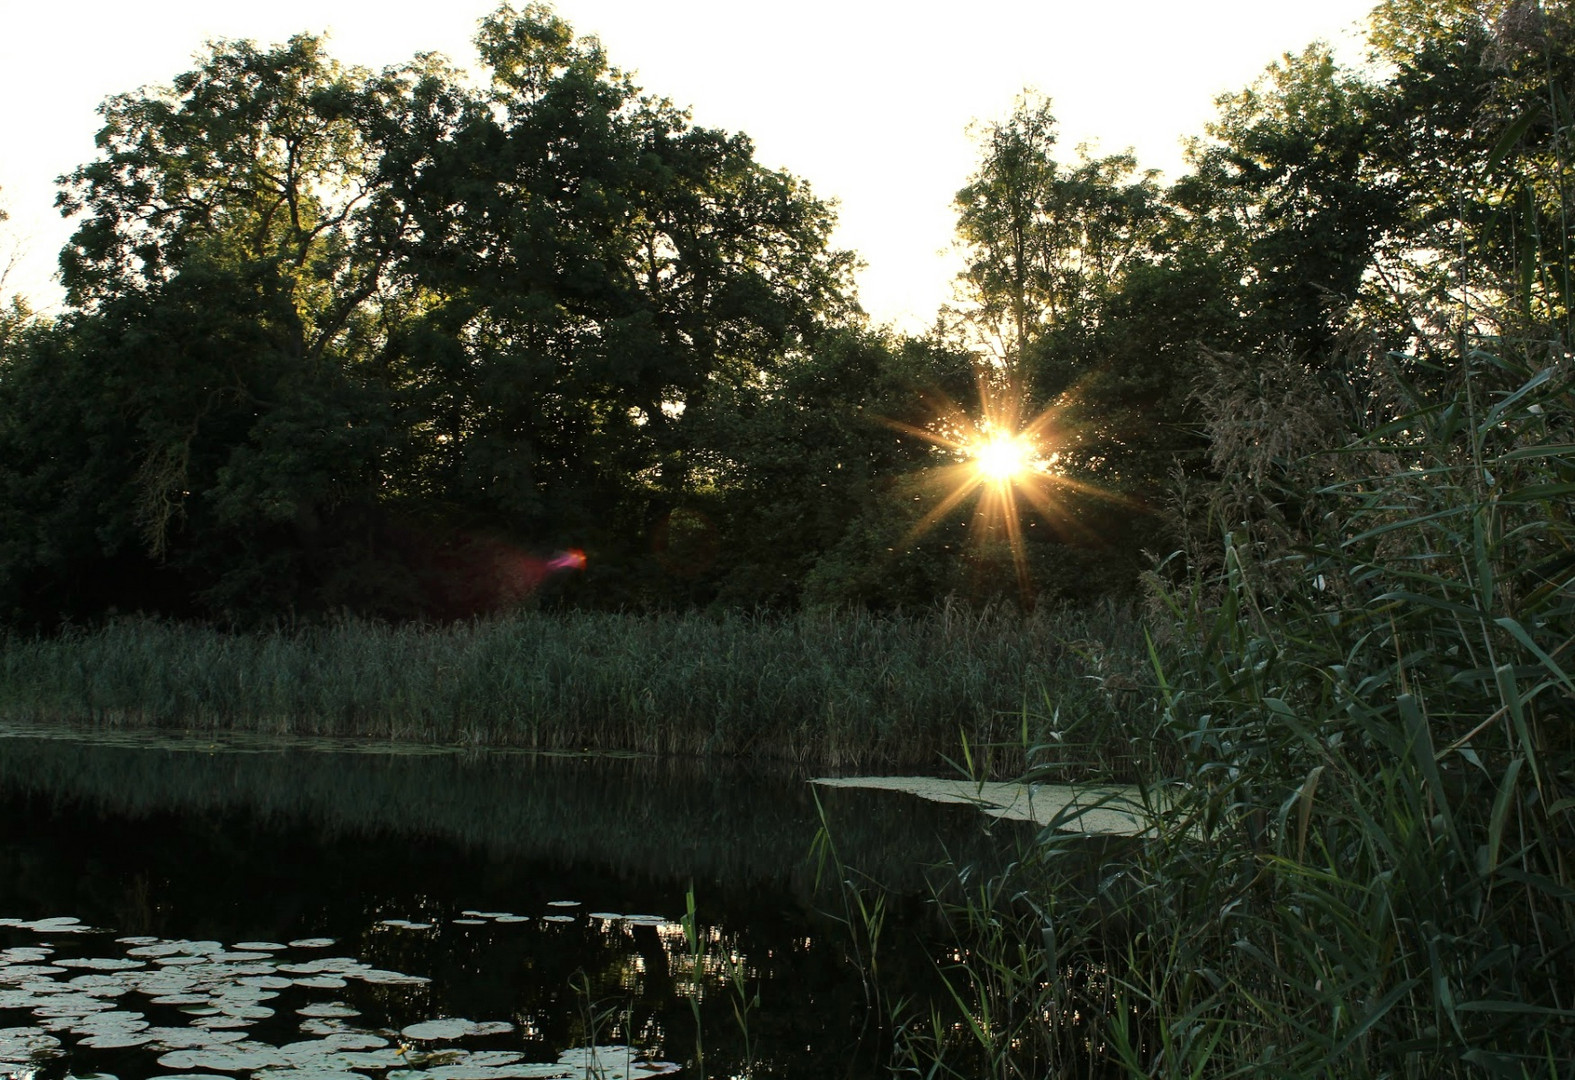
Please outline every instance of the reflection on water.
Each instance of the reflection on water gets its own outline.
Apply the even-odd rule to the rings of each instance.
[[[660,1074],[671,1067],[712,1076],[882,1076],[885,1052],[836,928],[818,914],[806,855],[820,819],[813,793],[800,779],[636,760],[542,758],[515,754],[403,754],[251,747],[210,753],[199,743],[139,747],[11,736],[0,743],[0,1074],[63,1076],[251,1075],[309,1080],[482,1080],[506,1077]],[[989,862],[1002,843],[970,809],[913,803],[878,792],[822,791],[845,861],[902,894],[888,935],[924,933],[924,866],[944,856]],[[892,950],[886,979],[923,995],[932,969],[924,949]],[[692,889],[698,913],[692,936],[680,925]]]

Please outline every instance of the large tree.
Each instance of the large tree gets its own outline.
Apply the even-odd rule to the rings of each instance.
[[[517,599],[519,550],[576,543],[596,549],[591,589],[613,604],[660,597],[660,570],[648,551],[654,528],[687,499],[722,482],[723,455],[697,438],[716,390],[759,380],[852,313],[848,256],[828,249],[831,212],[792,177],[757,165],[747,138],[696,127],[670,103],[647,96],[545,7],[492,14],[477,38],[491,84],[474,88],[432,56],[376,74],[335,64],[310,36],[267,50],[246,42],[217,43],[190,73],[105,102],[99,156],[64,179],[61,205],[79,224],[61,259],[70,308],[53,329],[9,344],[0,394],[0,484],[9,495],[0,540],[0,604],[22,618],[90,617],[115,606],[250,617],[347,607],[397,614],[458,614]]]

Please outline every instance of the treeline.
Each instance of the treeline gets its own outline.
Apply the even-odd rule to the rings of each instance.
[[[1370,71],[1342,69],[1321,46],[1287,58],[1251,89],[1225,99],[1186,176],[1167,189],[1128,154],[1059,160],[1049,103],[1031,97],[983,134],[979,167],[957,196],[958,239],[970,255],[957,300],[923,336],[869,327],[852,290],[853,255],[831,247],[832,210],[798,179],[760,166],[747,137],[698,127],[668,101],[647,94],[546,7],[499,8],[478,31],[486,82],[477,86],[430,54],[378,73],[340,66],[309,36],[273,48],[222,42],[173,83],[108,99],[96,158],[63,179],[60,204],[79,224],[61,257],[66,312],[41,319],[14,303],[0,318],[0,621],[33,628],[133,611],[243,623],[340,613],[445,619],[536,603],[621,608],[923,605],[940,596],[1083,599],[1132,591],[1149,558],[1185,541],[1189,493],[1227,490],[1231,439],[1262,447],[1283,434],[1274,405],[1344,395],[1382,378],[1437,385],[1457,361],[1461,338],[1544,332],[1570,340],[1567,115],[1572,49],[1568,6],[1388,0],[1374,14]],[[1015,559],[1003,521],[970,517],[966,501],[930,523],[956,453],[919,437],[1006,399],[1014,416],[1051,416],[1048,513],[1025,513]],[[1260,411],[1211,424],[1207,407],[1247,388]],[[586,551],[584,572],[559,572],[555,552]],[[1271,501],[1250,513],[1294,517],[1302,508]]]

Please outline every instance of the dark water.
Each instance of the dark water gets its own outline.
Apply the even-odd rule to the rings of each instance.
[[[807,858],[823,813],[802,778],[649,761],[546,758],[515,754],[399,753],[172,742],[134,745],[0,737],[0,1076],[261,1076],[310,1080],[459,1080],[583,1076],[873,1077],[883,1075],[889,1049],[837,914],[841,903]],[[877,792],[819,790],[846,874],[880,883],[893,897],[880,953],[884,990],[920,1000],[934,992],[926,867],[946,859],[988,867],[1011,843],[976,812]],[[691,936],[681,925],[691,896],[697,909]]]

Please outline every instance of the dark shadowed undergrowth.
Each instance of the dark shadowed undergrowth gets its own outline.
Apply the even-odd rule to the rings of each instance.
[[[0,639],[0,718],[21,722],[298,733],[552,749],[594,749],[779,759],[814,768],[943,768],[964,746],[982,748],[978,767],[1010,772],[1024,767],[1024,745],[1042,745],[1037,762],[1062,772],[1126,778],[1146,749],[1126,722],[1147,663],[1141,632],[1131,610],[1016,612],[949,605],[902,616],[829,611],[788,617],[753,615],[520,614],[440,627],[350,621],[306,629],[241,634],[163,621],[128,619],[46,638],[15,635]]]

